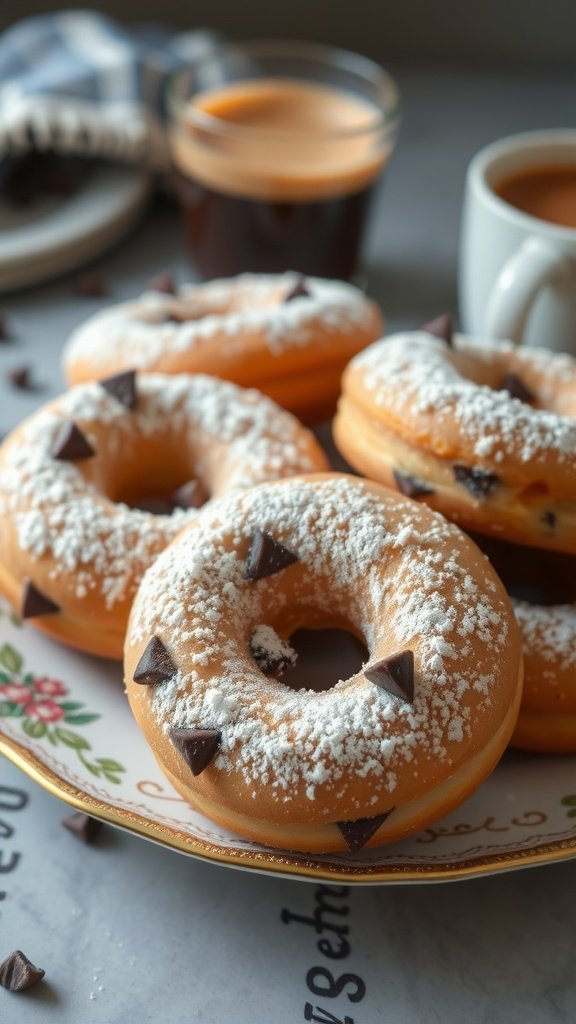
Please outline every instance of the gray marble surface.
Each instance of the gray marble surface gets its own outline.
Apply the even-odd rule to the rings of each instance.
[[[353,889],[332,896],[349,928],[350,954],[331,962],[316,949],[319,937],[310,925],[290,919],[313,914],[318,887],[206,865],[108,827],[95,848],[84,848],[58,825],[65,807],[5,762],[0,760],[0,958],[17,946],[47,971],[47,983],[23,996],[0,991],[0,1021],[7,1024],[169,1024],[173,1021],[248,1024],[285,1024],[305,1020],[305,1003],[331,1011],[335,1020],[360,1024],[493,1024],[561,1024],[575,1020],[576,982],[573,966],[573,939],[576,923],[576,861],[472,881],[435,885]],[[397,151],[375,209],[366,251],[366,278],[370,291],[383,302],[391,327],[416,324],[454,306],[459,213],[465,167],[474,151],[493,138],[523,129],[570,125],[573,118],[576,77],[565,74],[501,74],[468,70],[396,68],[405,100],[405,116]],[[76,298],[69,279],[0,300],[15,340],[0,347],[0,430],[6,430],[61,387],[57,354],[69,330],[103,301]],[[182,280],[188,273],[175,216],[169,205],[159,204],[134,235],[97,264],[115,299],[133,294],[151,274],[169,266]],[[5,383],[5,371],[31,362],[41,391],[17,393]],[[312,995],[307,983],[326,988],[327,976],[307,973],[321,965],[342,981],[342,991],[332,996]],[[366,994],[354,1003],[347,997],[363,990]]]

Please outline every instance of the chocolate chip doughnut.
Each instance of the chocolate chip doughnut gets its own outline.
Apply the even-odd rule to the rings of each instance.
[[[0,449],[0,589],[16,608],[46,632],[79,649],[120,659],[128,612],[137,583],[152,560],[197,513],[197,506],[211,496],[295,473],[325,468],[328,463],[312,435],[289,414],[260,394],[204,375],[174,377],[127,373],[96,383],[79,385],[38,411],[11,434]],[[158,505],[166,514],[153,514]]]
[[[145,574],[131,610],[125,650],[125,681],[132,710],[166,775],[195,808],[239,834],[276,847],[313,852],[354,850],[398,839],[448,813],[482,782],[501,756],[516,721],[522,682],[520,637],[507,595],[485,558],[468,538],[437,514],[374,483],[337,473],[289,479],[228,496],[206,506]],[[292,661],[291,635],[299,628],[344,627],[365,642],[369,658],[360,671],[323,692],[291,688],[278,678],[282,661]]]
[[[102,310],[75,330],[64,352],[63,369],[69,384],[92,380],[133,367],[143,372],[182,373],[205,373],[258,389],[307,422],[318,422],[332,415],[340,389],[341,374],[350,357],[381,335],[382,323],[379,308],[352,285],[291,274],[278,275],[243,275],[232,279],[183,286],[174,294],[150,291],[135,300]]]

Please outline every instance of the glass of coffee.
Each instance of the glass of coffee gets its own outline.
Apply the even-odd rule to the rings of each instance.
[[[274,273],[290,270],[323,277],[349,279],[354,272],[373,188],[394,147],[399,117],[399,94],[394,80],[378,65],[360,56],[328,47],[292,42],[257,42],[227,46],[174,76],[170,92],[170,144],[187,243],[194,267],[203,278],[232,276],[245,271]]]

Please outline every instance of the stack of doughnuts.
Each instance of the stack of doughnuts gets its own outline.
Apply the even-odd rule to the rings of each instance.
[[[332,415],[337,401],[343,369],[352,356],[382,335],[382,319],[378,307],[351,284],[286,273],[282,275],[242,275],[233,279],[186,285],[172,292],[148,291],[137,299],[102,310],[79,327],[71,337],[63,357],[64,374],[70,384],[98,379],[134,368],[141,372],[182,373],[206,373],[246,386],[255,387],[306,422],[318,422]]]
[[[512,744],[531,751],[576,752],[576,442],[576,360],[549,351],[518,348],[509,342],[480,340],[453,335],[446,321],[421,330],[394,335],[373,345],[351,361],[343,380],[343,392],[333,427],[337,448],[355,469],[433,507],[470,532],[486,552],[509,589],[523,634],[526,677],[525,692]]]

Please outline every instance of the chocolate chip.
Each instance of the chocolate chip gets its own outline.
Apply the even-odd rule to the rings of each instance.
[[[295,659],[294,655],[278,653],[273,653],[263,645],[257,642],[253,636],[249,642],[249,646],[250,652],[261,672],[268,676],[278,679],[294,664]]]
[[[249,580],[256,581],[276,573],[298,560],[298,556],[294,554],[277,541],[268,533],[264,531],[256,530],[253,535],[247,562],[247,576]]]
[[[453,317],[449,314],[443,314],[422,326],[420,330],[433,335],[444,341],[449,347],[453,347],[453,336],[454,332]]]
[[[551,510],[546,510],[541,516],[541,520],[549,529],[553,530],[556,526],[557,522],[557,518],[556,514]]]
[[[51,453],[54,459],[65,461],[73,461],[93,457],[95,452],[87,439],[77,425],[72,421],[68,421],[62,425],[56,436]]]
[[[169,495],[168,501],[172,508],[180,508],[185,509],[200,508],[208,499],[207,493],[201,482],[196,479],[192,479],[178,488]]]
[[[82,812],[76,812],[62,819],[61,824],[79,840],[87,845],[91,845],[103,829],[103,822],[88,815]]]
[[[38,590],[30,580],[25,580],[20,613],[23,619],[33,618],[45,615],[55,614],[60,611],[59,606],[48,597]]]
[[[350,851],[358,851],[362,849],[389,816],[395,808],[391,808],[390,810],[382,814],[352,821],[345,821],[337,822],[337,826],[342,834],[345,841]]]
[[[29,366],[20,366],[22,367],[17,367],[7,373],[7,379],[16,389],[23,390],[34,390],[32,383],[31,372]]]
[[[169,272],[162,272],[150,279],[147,283],[146,290],[154,291],[172,295],[176,294],[176,286],[172,274]]]
[[[457,482],[462,484],[470,493],[474,497],[478,499],[483,499],[488,496],[495,486],[501,481],[497,474],[485,470],[468,467],[464,465],[456,464],[453,467],[454,476]]]
[[[133,370],[129,370],[103,379],[99,381],[102,388],[125,407],[130,410],[134,410],[136,403],[136,372]]]
[[[81,297],[92,298],[103,297],[107,295],[107,288],[100,276],[93,272],[87,272],[80,275],[76,278],[74,289],[76,294]]]
[[[310,297],[311,293],[308,288],[304,276],[300,275],[290,290],[284,297],[283,302],[286,303],[298,298],[306,297]]]
[[[435,493],[435,489],[419,478],[415,477],[410,474],[398,470],[394,470],[393,475],[399,491],[406,496],[416,499],[422,497],[431,495]]]
[[[527,404],[532,404],[535,400],[535,395],[525,384],[520,377],[513,373],[505,374],[500,386],[500,390],[505,390],[509,392],[511,396]]]
[[[412,703],[414,695],[414,656],[410,649],[381,660],[365,669],[364,674],[367,679],[393,696],[400,698],[403,702]]]
[[[149,641],[135,669],[133,676],[134,682],[147,685],[155,685],[171,678],[178,672],[177,668],[161,639],[154,635]]]
[[[170,739],[189,766],[194,776],[198,776],[205,769],[212,759],[220,745],[222,735],[219,731],[211,729],[196,729],[174,728],[170,731]]]
[[[16,950],[7,957],[0,965],[0,986],[14,992],[23,991],[30,988],[42,980],[45,975],[45,971],[35,966],[20,950]]]

